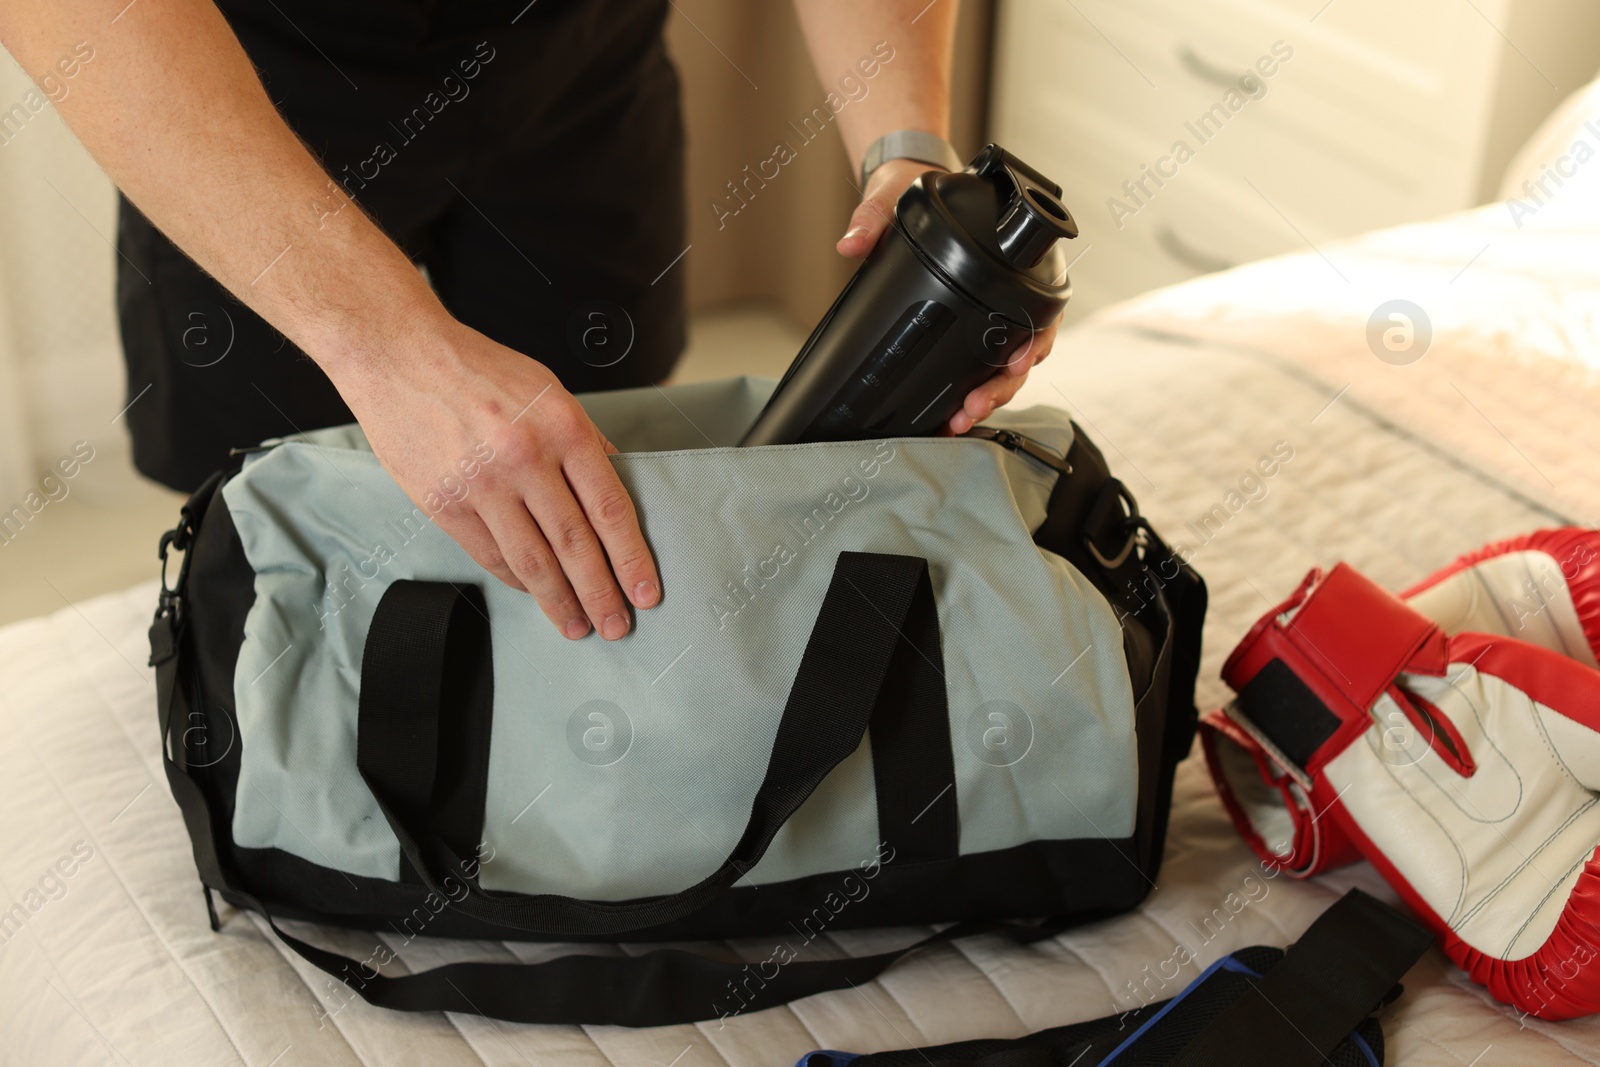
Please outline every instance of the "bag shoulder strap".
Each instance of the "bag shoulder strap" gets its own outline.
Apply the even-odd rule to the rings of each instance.
[[[203,787],[189,773],[187,754],[172,732],[190,722],[191,707],[179,675],[185,654],[183,649],[187,619],[184,600],[195,535],[200,522],[226,478],[227,470],[214,473],[183,505],[178,526],[162,535],[158,549],[162,568],[158,607],[148,632],[151,649],[149,664],[155,671],[158,719],[165,775],[187,828],[213,931],[219,927],[210,890],[230,887],[223,858],[218,854],[210,806]],[[167,570],[171,549],[183,552],[183,560],[174,584],[169,588]]]
[[[798,1067],[1050,1067],[1118,1067],[1123,1063],[1161,1063],[1169,1067],[1196,1067],[1227,1064],[1231,1067],[1320,1067],[1390,996],[1399,980],[1432,941],[1419,925],[1359,890],[1352,890],[1317,919],[1304,935],[1261,975],[1244,962],[1263,950],[1242,950],[1220,959],[1173,999],[1149,1003],[1124,1013],[1045,1030],[1014,1039],[975,1039],[946,1045],[857,1055],[819,1051],[802,1058]],[[1219,1009],[1207,1003],[1212,981],[1231,988],[1234,998]]]
[[[1428,932],[1417,923],[1358,889],[1352,889],[1314,922],[1280,962],[1201,1031],[1172,1062],[1170,1067],[1195,1067],[1223,1062],[1238,1067],[1320,1067],[1330,1052],[1385,1000],[1387,994],[1433,942]]]

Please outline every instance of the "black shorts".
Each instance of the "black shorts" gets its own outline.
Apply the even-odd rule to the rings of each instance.
[[[422,264],[445,306],[462,322],[548,365],[573,392],[637,386],[662,381],[680,356],[685,337],[685,211],[679,83],[662,41],[665,0],[358,0],[223,0],[221,6],[286,120],[335,177],[417,263]],[[119,221],[118,305],[128,376],[128,419],[137,469],[172,488],[191,490],[227,461],[228,449],[352,420],[352,414],[315,363],[213,281],[124,200]]]

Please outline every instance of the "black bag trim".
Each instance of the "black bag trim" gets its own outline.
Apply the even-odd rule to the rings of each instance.
[[[162,568],[162,583],[156,614],[149,631],[151,650],[150,666],[155,668],[158,712],[163,764],[168,783],[183,816],[201,881],[209,889],[229,886],[218,851],[207,798],[199,782],[190,775],[190,757],[181,738],[174,744],[173,722],[187,726],[192,717],[185,687],[179,683],[179,673],[186,659],[180,654],[186,626],[184,591],[197,554],[193,550],[196,530],[227,474],[220,471],[207,480],[182,506],[179,525],[161,537],[159,552]],[[169,588],[165,577],[170,548],[184,552],[184,559],[174,586]],[[212,912],[212,927],[218,925]]]
[[[1194,696],[1200,666],[1203,624],[1208,605],[1208,591],[1199,574],[1173,552],[1148,524],[1139,519],[1144,568],[1137,588],[1147,594],[1165,620],[1157,646],[1165,660],[1165,675],[1158,674],[1151,687],[1161,706],[1147,709],[1145,700],[1136,707],[1136,722],[1141,748],[1140,775],[1148,774],[1154,788],[1140,790],[1139,839],[1141,861],[1153,876],[1161,868],[1177,765],[1189,754],[1194,742],[1198,717]],[[1148,618],[1141,607],[1133,615]]]
[[[1115,840],[1096,838],[1032,841],[1008,848],[964,855],[946,864],[902,866],[897,855],[886,854],[868,881],[857,866],[758,886],[736,884],[704,910],[680,920],[627,934],[622,940],[637,943],[752,938],[787,939],[798,946],[811,932],[943,924],[959,918],[998,919],[1048,915],[1070,916],[1072,926],[1118,915],[1149,892],[1148,870],[1140,864],[1133,837]],[[550,937],[501,927],[464,915],[423,886],[341,873],[276,849],[236,849],[231,855],[240,883],[278,916],[361,930],[391,931],[408,940],[417,935],[467,939],[551,941]],[[571,935],[561,936],[560,941],[616,943],[615,935]],[[848,893],[856,894],[844,907],[838,901]],[[225,900],[245,906],[224,890]]]

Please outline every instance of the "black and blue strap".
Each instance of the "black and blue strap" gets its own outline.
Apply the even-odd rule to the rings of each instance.
[[[1195,1067],[1225,1063],[1236,1067],[1383,1067],[1384,1043],[1375,1012],[1399,995],[1398,981],[1432,942],[1427,932],[1416,923],[1359,890],[1353,890],[1324,913],[1288,951],[1260,946],[1239,950],[1215,962],[1176,996],[1098,1019],[1045,1030],[1016,1039],[981,1039],[927,1048],[860,1054],[821,1049],[802,1058],[796,1067],[1086,1067]]]

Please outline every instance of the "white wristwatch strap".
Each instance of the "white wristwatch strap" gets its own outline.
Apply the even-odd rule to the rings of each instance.
[[[893,159],[912,159],[952,171],[961,170],[962,164],[959,155],[947,140],[926,131],[911,129],[903,129],[888,133],[874,141],[868,148],[863,159],[861,171],[861,183],[864,188],[870,175],[882,164]]]

